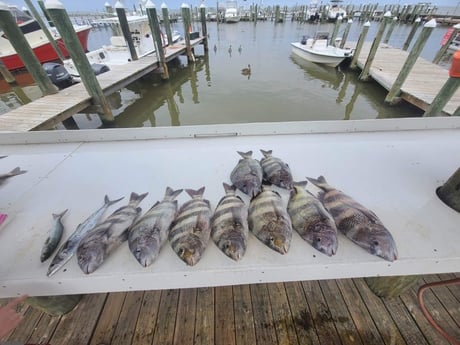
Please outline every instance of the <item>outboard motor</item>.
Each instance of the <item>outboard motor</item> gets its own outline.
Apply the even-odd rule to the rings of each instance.
[[[109,71],[111,69],[106,65],[102,64],[98,64],[94,63],[90,65],[95,75],[98,75]]]
[[[303,45],[305,45],[307,40],[307,37],[304,35],[302,38],[301,42],[299,42]]]
[[[55,85],[60,89],[65,88],[73,84],[73,80],[72,76],[68,72],[63,65],[56,63],[51,62],[43,63],[43,67],[51,81]]]

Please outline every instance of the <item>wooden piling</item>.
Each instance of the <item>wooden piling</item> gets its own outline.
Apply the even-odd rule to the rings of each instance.
[[[202,30],[202,34],[204,38],[203,44],[205,53],[206,52],[208,52],[208,37],[206,21],[206,6],[203,4],[201,4],[200,7],[200,15]]]
[[[363,44],[365,41],[368,31],[369,31],[370,23],[368,20],[363,26],[363,29],[359,37],[355,50],[353,54],[352,63],[351,61],[350,68],[352,69],[356,69],[359,56],[362,49]]]
[[[434,116],[440,115],[444,107],[447,103],[453,96],[460,85],[460,51],[457,51],[454,55],[450,70],[449,71],[449,78],[443,86],[430,105],[426,111],[423,116],[425,117]],[[460,208],[460,198],[458,202],[459,210]]]
[[[164,3],[162,3],[161,8],[162,8],[163,24],[164,25],[168,41],[168,45],[172,45],[173,39],[172,40],[172,35],[171,26],[169,18],[169,11],[167,5]]]
[[[447,205],[458,212],[460,212],[460,168],[458,168],[454,174],[447,180],[445,184],[437,189],[436,192],[439,198]]]
[[[369,72],[379,45],[381,41],[384,31],[388,21],[391,17],[391,13],[390,12],[386,12],[380,24],[379,29],[373,42],[370,51],[363,69],[359,77],[360,81],[366,81],[368,80],[370,76]]]
[[[345,45],[346,41],[348,37],[349,32],[351,28],[353,21],[354,20],[350,19],[347,22],[347,24],[344,33],[342,37],[342,39],[340,43],[340,48],[343,48]]]
[[[106,13],[111,14],[113,14],[113,8],[109,2],[107,0],[104,5]]]
[[[275,7],[275,23],[279,23],[280,21],[280,7],[281,6],[277,5]]]
[[[447,33],[446,31],[446,35],[450,35],[447,39],[443,38],[442,46],[441,47],[434,58],[432,62],[436,64],[438,64],[441,59],[444,55],[451,44],[457,35],[460,30],[460,24],[457,24],[450,28],[449,29]]]
[[[150,27],[155,45],[155,48],[159,63],[163,70],[162,77],[164,79],[169,79],[169,74],[168,67],[166,61],[160,29],[157,13],[155,6],[152,1],[148,0],[145,5]]]
[[[187,57],[189,62],[194,62],[195,60],[192,50],[191,45],[190,38],[191,20],[190,9],[188,5],[184,3],[183,3],[181,7],[182,18],[183,22],[184,30],[184,34],[186,46],[186,51]]]
[[[37,2],[43,13],[46,19],[47,20],[50,27],[54,27],[55,26],[49,14],[43,1],[41,0],[37,0]]]
[[[80,76],[83,84],[88,93],[92,98],[93,103],[100,108],[99,112],[103,122],[108,124],[113,122],[114,118],[109,104],[103,92],[79,41],[69,17],[63,5],[57,0],[49,0],[47,3],[47,9],[61,36]]]
[[[332,35],[331,34],[330,44],[335,47],[336,45],[336,40],[338,32],[342,22],[342,16],[340,16],[337,18],[336,19]]]
[[[436,25],[435,19],[432,19],[424,25],[424,27],[407,58],[402,68],[385,99],[385,102],[392,104],[396,102],[402,86],[414,65],[423,48]]]
[[[28,297],[26,303],[50,315],[55,316],[60,316],[66,314],[75,308],[83,297],[83,295],[64,295],[60,296],[50,296]]]
[[[10,71],[7,69],[2,60],[0,60],[0,73],[3,77],[6,82],[11,85],[12,84],[16,84],[16,80]]]
[[[377,277],[369,277],[365,278],[365,280],[370,289],[379,297],[387,298],[396,297],[408,290],[412,286],[416,284],[420,280],[420,276],[414,275],[409,276],[399,276]]]
[[[421,20],[420,18],[416,18],[414,22],[411,30],[403,46],[402,50],[406,51],[410,45],[411,42],[421,22]]]
[[[395,26],[398,19],[395,15],[387,31],[385,38],[383,42],[386,44],[388,43],[391,35],[393,31]]]
[[[56,94],[59,90],[54,86],[48,77],[23,34],[19,28],[11,12],[6,4],[0,2],[0,25],[17,53],[18,53],[27,69],[32,76],[44,95]]]
[[[115,4],[115,8],[119,22],[121,30],[130,52],[131,58],[133,61],[138,60],[137,52],[134,46],[134,44],[129,26],[127,19],[125,10],[123,4],[119,1],[118,0]]]

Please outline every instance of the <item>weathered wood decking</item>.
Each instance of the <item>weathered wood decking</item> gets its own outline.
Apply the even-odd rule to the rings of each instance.
[[[0,116],[0,130],[5,131],[24,131],[50,129],[59,123],[91,105],[91,99],[82,83],[79,83],[75,85],[63,90],[56,94],[40,98],[31,103],[22,106]],[[97,78],[103,90],[106,95],[110,94],[123,87],[131,83],[159,67],[158,61],[155,54],[148,56],[124,65],[112,66],[111,70],[98,76]],[[181,43],[166,47],[166,60],[169,61],[186,52],[186,45]],[[202,37],[191,41],[191,45],[194,46],[202,42],[205,39]]]
[[[430,344],[443,345],[448,343],[429,324],[422,313],[416,298],[417,289],[422,283],[450,279],[460,274],[425,275],[420,283],[399,297],[388,299],[377,298],[369,289],[363,279],[350,279],[296,282],[269,284],[239,285],[226,287],[171,290],[143,291],[87,295],[74,310],[64,316],[50,316],[29,306],[25,311],[25,318],[18,328],[9,336],[8,340],[36,344],[41,343],[75,345],[121,344],[126,345],[165,344],[235,344],[239,345],[272,344],[356,344],[371,345],[410,344],[417,345]],[[460,339],[460,285],[447,287],[439,287],[425,293],[425,304],[437,322],[451,335]]]
[[[447,70],[422,58],[418,58],[416,63],[402,87],[400,97],[406,101],[424,110],[426,110],[447,80],[449,75]],[[370,70],[370,74],[373,79],[386,89],[389,90],[394,83],[406,60],[409,53],[398,48],[394,48],[385,44],[381,44],[378,49]],[[460,88],[445,107],[443,112],[452,115],[460,105]],[[365,42],[358,59],[358,66],[363,69],[371,47],[371,42]]]

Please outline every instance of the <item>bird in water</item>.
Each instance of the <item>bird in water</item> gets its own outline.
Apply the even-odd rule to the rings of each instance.
[[[232,51],[232,46],[230,45],[228,49],[228,52],[231,57]]]
[[[240,55],[242,51],[242,47],[240,44],[238,50],[238,51]]]
[[[214,49],[215,54],[217,50],[217,47],[215,43],[213,50]]]
[[[247,68],[243,68],[241,71],[241,74],[246,75],[250,75],[251,73],[251,67],[249,63]]]

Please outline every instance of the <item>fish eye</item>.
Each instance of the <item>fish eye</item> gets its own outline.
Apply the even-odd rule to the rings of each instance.
[[[317,238],[316,240],[317,242],[321,242],[321,238]]]
[[[274,240],[275,240],[273,236],[270,236],[269,238],[270,242],[274,242]]]
[[[178,253],[180,256],[183,255],[184,251],[183,247],[182,249],[181,247],[178,251]]]
[[[379,242],[377,241],[373,241],[373,245],[378,246],[379,244]]]

